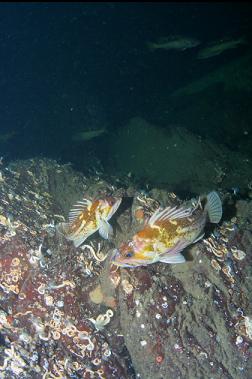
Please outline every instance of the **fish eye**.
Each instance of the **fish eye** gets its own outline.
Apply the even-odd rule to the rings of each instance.
[[[126,255],[127,258],[129,258],[133,256],[133,252],[128,252]]]

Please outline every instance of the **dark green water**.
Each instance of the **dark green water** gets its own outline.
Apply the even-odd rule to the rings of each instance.
[[[185,128],[194,134],[223,143],[232,151],[241,151],[251,156],[252,86],[251,61],[251,47],[252,31],[251,22],[252,8],[249,3],[190,3],[135,3],[45,3],[35,4],[1,3],[0,8],[0,46],[1,52],[0,71],[1,101],[0,124],[0,154],[8,160],[38,156],[52,157],[64,162],[72,162],[77,168],[85,171],[96,156],[109,171],[113,163],[106,162],[107,158],[111,158],[114,133],[127,124],[132,117],[139,117],[169,132],[178,126]],[[174,49],[149,51],[147,42],[157,42],[160,37],[175,36],[198,39],[199,46],[182,50]],[[207,59],[197,59],[197,54],[210,43],[227,39],[232,41],[243,37],[245,42]],[[73,135],[91,129],[107,129],[108,133],[84,142],[73,141]],[[189,94],[185,91],[174,97],[174,92],[187,87],[195,88]],[[194,91],[198,80],[203,81],[203,89]]]

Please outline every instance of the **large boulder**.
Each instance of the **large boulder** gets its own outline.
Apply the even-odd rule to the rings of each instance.
[[[109,147],[110,156],[112,160],[111,164],[115,170],[123,175],[133,175],[136,179],[164,187],[173,191],[187,191],[195,193],[199,193],[210,190],[219,186],[230,188],[238,186],[242,186],[246,187],[249,182],[252,172],[249,162],[241,154],[232,152],[223,145],[219,145],[210,140],[203,139],[182,128],[175,127],[166,129],[149,123],[141,118],[137,117],[131,119],[126,125],[116,131]]]

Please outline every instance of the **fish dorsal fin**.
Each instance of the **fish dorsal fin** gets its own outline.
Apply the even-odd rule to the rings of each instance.
[[[188,217],[192,215],[194,209],[190,208],[186,208],[188,209],[183,208],[179,208],[175,207],[167,207],[163,210],[157,209],[151,217],[148,222],[148,224],[152,226],[153,225],[158,221],[171,220]]]
[[[74,222],[81,213],[86,209],[91,206],[92,202],[91,201],[87,199],[83,199],[83,200],[78,202],[72,207],[75,207],[71,209],[69,213],[69,221],[70,223]]]

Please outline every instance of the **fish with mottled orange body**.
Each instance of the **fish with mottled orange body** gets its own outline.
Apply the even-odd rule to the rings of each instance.
[[[197,204],[188,208],[180,207],[168,207],[162,210],[158,209],[150,218],[144,228],[137,232],[133,237],[131,241],[122,244],[119,249],[114,251],[111,261],[115,265],[123,267],[130,267],[145,266],[157,262],[161,262],[174,264],[185,262],[185,258],[181,253],[187,246],[200,240],[204,234],[204,228],[207,222],[218,223],[222,216],[222,204],[218,194],[213,191],[203,198],[199,200]],[[205,203],[203,207],[201,201]]]
[[[92,201],[85,199],[83,201],[79,201],[69,213],[69,223],[62,223],[58,225],[57,230],[65,236],[68,240],[72,240],[76,247],[80,246],[86,239],[98,230],[100,235],[105,239],[107,239],[112,235],[113,231],[112,226],[108,222],[118,208],[122,200],[123,199],[119,198],[108,197],[104,199],[100,199]]]

